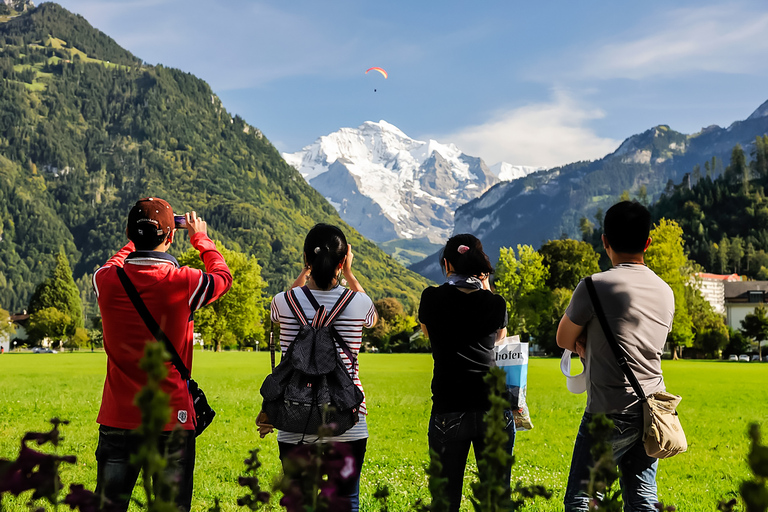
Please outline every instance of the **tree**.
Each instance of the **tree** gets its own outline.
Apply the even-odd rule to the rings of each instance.
[[[89,341],[89,337],[88,333],[86,329],[81,327],[77,327],[74,331],[63,343],[63,347],[70,349],[70,350],[79,349],[88,345]]]
[[[54,307],[49,307],[31,314],[27,331],[31,340],[38,341],[48,337],[52,342],[58,342],[60,347],[67,336],[75,333],[74,323],[69,315]]]
[[[745,337],[741,331],[729,329],[729,341],[723,352],[723,356],[728,356],[733,354],[738,355],[744,354],[750,350],[750,340],[746,337]]]
[[[730,244],[728,240],[727,236],[724,235],[721,239],[720,243],[717,246],[717,252],[716,257],[722,274],[725,274],[728,268],[728,264],[730,251]]]
[[[30,314],[49,308],[54,308],[70,318],[74,328],[83,327],[83,317],[79,291],[74,281],[68,260],[62,247],[56,258],[56,264],[50,276],[43,281],[36,289],[30,301],[29,308]]]
[[[637,198],[639,203],[647,207],[649,203],[649,199],[646,185],[642,185],[639,189],[638,191]]]
[[[730,262],[734,271],[734,272],[741,272],[741,262],[745,255],[744,245],[742,237],[737,236],[732,238],[728,249],[728,259]]]
[[[757,343],[758,354],[762,360],[762,353],[761,346],[762,342],[768,340],[768,312],[765,304],[760,304],[751,314],[747,314],[741,322],[741,331],[744,336],[753,340]]]
[[[579,228],[582,235],[582,240],[586,241],[590,239],[594,232],[595,225],[586,217],[581,217]]]
[[[742,184],[743,192],[746,196],[749,192],[750,169],[746,162],[746,157],[740,144],[736,144],[732,151],[730,163],[726,172],[727,172],[730,181],[734,183],[740,180]]]
[[[604,212],[602,208],[598,208],[594,216],[598,227],[600,232],[604,232]]]
[[[673,358],[677,359],[683,347],[690,347],[694,339],[693,326],[686,302],[686,290],[693,272],[693,265],[686,257],[684,251],[683,231],[675,221],[665,219],[661,219],[651,232],[652,242],[645,254],[645,261],[649,268],[668,284],[673,291],[675,302],[675,310],[672,329],[668,336],[668,342],[672,348]]]
[[[508,330],[511,334],[520,333],[524,335],[531,333],[531,319],[526,319],[524,312],[525,302],[534,291],[545,287],[546,280],[549,276],[549,271],[543,261],[542,256],[529,245],[517,245],[517,258],[513,249],[504,247],[500,248],[500,255],[495,274],[495,282],[496,292],[506,300],[509,317]]]
[[[753,243],[751,241],[747,243],[745,252],[746,260],[746,271],[749,272],[751,262],[755,259],[756,253]]]
[[[222,297],[195,313],[195,331],[200,333],[207,343],[214,343],[218,352],[224,346],[228,347],[257,346],[266,347],[264,323],[268,316],[266,307],[267,303],[263,293],[266,285],[261,276],[261,268],[254,257],[226,248],[218,241],[216,247],[222,254],[233,276],[232,288]],[[192,248],[179,257],[179,263],[195,268],[205,269],[196,249]]]
[[[691,286],[686,286],[686,302],[691,318],[695,337],[693,345],[706,354],[718,359],[729,340],[729,332],[722,315],[715,312],[710,304],[703,297],[699,289]]]
[[[694,165],[691,177],[692,179],[693,185],[697,184],[701,179],[701,167],[699,164],[695,164],[697,165]]]
[[[379,315],[379,320],[373,328],[365,329],[364,334],[378,350],[386,352],[400,352],[421,351],[427,348],[429,344],[424,344],[422,339],[418,340],[417,346],[411,346],[410,338],[417,326],[417,322],[414,316],[406,314],[405,310],[401,302],[393,297],[388,297],[373,302]]]
[[[546,280],[546,286],[551,289],[564,288],[573,291],[582,278],[601,271],[598,264],[599,256],[589,243],[568,239],[566,240],[553,240],[546,243],[539,249],[539,253],[542,257],[544,265],[549,268],[549,276]]]
[[[14,334],[16,330],[14,325],[10,318],[10,313],[4,309],[0,308],[0,339],[4,338],[8,341],[13,334]]]

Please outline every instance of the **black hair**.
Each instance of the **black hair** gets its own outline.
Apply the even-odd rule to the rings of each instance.
[[[129,237],[134,244],[136,250],[149,251],[153,250],[163,243],[170,235],[170,234],[155,235],[155,236],[150,235]]]
[[[312,268],[311,275],[315,283],[320,289],[328,289],[338,274],[339,265],[347,254],[348,244],[344,233],[336,226],[321,223],[315,225],[307,234],[304,244],[304,253],[307,264]]]
[[[651,215],[647,208],[636,201],[622,201],[609,208],[605,214],[603,226],[605,235],[610,246],[615,252],[631,254],[638,254],[644,251],[651,227]]]
[[[452,237],[448,240],[440,255],[440,264],[444,274],[446,274],[445,259],[450,263],[456,273],[468,276],[479,276],[485,274],[492,274],[494,270],[490,262],[488,257],[483,250],[483,246],[479,239],[470,234],[459,234]],[[463,246],[467,247],[467,250],[458,250]]]

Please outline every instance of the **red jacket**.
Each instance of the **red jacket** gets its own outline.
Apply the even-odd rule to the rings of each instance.
[[[146,343],[154,338],[128,297],[117,274],[115,266],[123,268],[157,323],[173,344],[186,367],[192,372],[193,334],[193,312],[221,297],[231,287],[232,277],[223,257],[208,236],[202,233],[195,233],[190,241],[200,253],[207,272],[187,267],[180,267],[174,257],[163,252],[135,251],[131,241],[94,273],[93,283],[102,317],[105,350],[107,354],[107,371],[101,406],[97,420],[100,425],[133,430],[141,424],[141,412],[134,404],[134,398],[146,381],[146,373],[138,367]],[[162,390],[169,394],[172,414],[164,430],[172,430],[178,423],[184,430],[193,430],[195,419],[193,404],[185,382],[173,365],[168,362],[168,375],[161,384]]]

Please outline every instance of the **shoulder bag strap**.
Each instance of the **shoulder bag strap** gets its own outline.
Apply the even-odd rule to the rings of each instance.
[[[181,358],[173,345],[152,316],[139,294],[137,290],[122,267],[115,267],[121,282],[129,298],[145,324],[156,340],[162,343],[171,356],[171,361],[181,375],[182,379],[186,381],[190,379],[190,373],[182,361]]]
[[[635,375],[629,366],[627,358],[614,336],[606,317],[604,311],[597,295],[595,287],[591,276],[587,276],[584,280],[590,297],[594,307],[596,315],[599,321],[607,341],[613,352],[617,360],[619,366],[628,380],[641,402],[646,402],[646,396]]]

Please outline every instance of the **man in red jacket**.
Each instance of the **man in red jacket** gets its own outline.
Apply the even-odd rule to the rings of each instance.
[[[192,246],[200,252],[206,271],[181,266],[167,251],[172,243],[176,228],[173,211],[167,202],[158,198],[146,198],[138,201],[129,213],[126,232],[130,242],[94,273],[93,283],[102,317],[105,350],[107,354],[107,371],[101,406],[97,420],[100,425],[97,452],[97,492],[126,510],[140,469],[130,463],[131,454],[137,451],[139,441],[134,431],[141,423],[141,414],[133,399],[146,382],[146,373],[138,367],[147,342],[155,339],[131,301],[117,274],[121,266],[154,319],[174,346],[185,366],[191,371],[193,347],[193,312],[226,294],[232,283],[232,276],[221,254],[207,235],[207,224],[193,212],[184,215]],[[195,457],[195,413],[187,383],[171,363],[167,363],[168,374],[161,384],[162,390],[169,394],[172,413],[164,429],[161,452],[171,439],[171,431],[178,426],[183,432],[174,435],[171,452],[181,448],[180,457],[168,462],[179,484],[177,503],[180,509],[189,511],[191,503]]]

